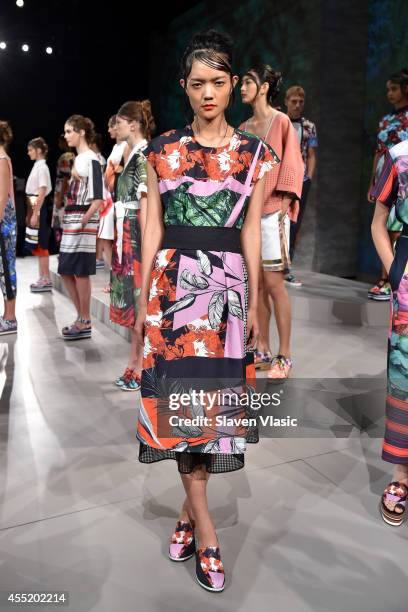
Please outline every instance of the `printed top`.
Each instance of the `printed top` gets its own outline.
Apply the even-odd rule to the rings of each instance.
[[[309,147],[316,148],[318,147],[318,143],[316,127],[314,123],[304,117],[301,117],[297,119],[291,119],[293,127],[294,127],[297,134],[300,145],[302,157],[305,165],[305,174],[307,170],[307,165],[308,151]]]
[[[78,154],[74,161],[69,188],[67,196],[67,206],[89,206],[93,200],[102,200],[104,196],[102,171],[102,167],[97,156],[91,149],[79,154]]]
[[[146,158],[157,173],[164,215],[164,225],[227,227],[242,228],[254,184],[279,161],[272,148],[255,136],[236,129],[227,145],[220,147],[209,147],[199,144],[196,140],[191,126],[187,126],[183,129],[172,130],[152,140],[144,151]]]
[[[390,208],[395,204],[395,213],[398,220],[403,223],[408,223],[408,139],[396,145],[386,152],[382,171],[380,176],[372,191],[373,196],[378,200]]]
[[[116,199],[122,203],[139,201],[141,197],[147,193],[147,180],[146,159],[142,152],[147,144],[147,140],[143,140],[136,144],[132,150],[122,172],[118,178],[116,189]]]
[[[73,166],[75,158],[74,154],[71,152],[64,152],[58,159],[57,163],[56,174],[55,186],[54,191],[54,202],[57,203],[61,197],[62,201],[62,206],[65,206],[66,193],[68,182],[70,178],[71,174],[71,170]]]
[[[408,106],[404,107],[386,115],[380,120],[377,136],[377,143],[376,152],[382,154],[398,143],[408,139]]]

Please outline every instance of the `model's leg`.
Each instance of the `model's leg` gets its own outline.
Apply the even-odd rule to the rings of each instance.
[[[97,237],[96,244],[96,259],[99,260],[103,260],[104,241],[102,239],[98,238]]]
[[[91,281],[89,276],[76,276],[75,279],[79,302],[79,314],[82,319],[86,320],[90,320],[90,311],[91,289]],[[80,323],[79,328],[87,325]]]
[[[111,240],[103,239],[99,239],[99,243],[100,241],[102,243],[103,257],[109,268],[110,266],[111,268],[112,254],[112,242]]]
[[[284,281],[284,276],[283,272],[274,272],[264,271],[263,276],[264,279],[265,293],[269,295],[273,302],[274,309],[279,338],[279,349],[278,354],[290,359],[291,313],[291,306],[290,299]]]
[[[50,280],[49,259],[48,255],[46,256],[41,256],[37,259],[39,259],[39,277],[47,280]]]
[[[75,277],[72,275],[61,275],[63,281],[66,288],[75,307],[77,311],[78,316],[80,316],[80,304]]]
[[[5,320],[14,321],[16,318],[15,312],[16,302],[16,298],[9,300],[8,299],[4,299],[4,312],[3,317]]]
[[[206,489],[209,476],[206,470],[205,466],[196,466],[190,474],[180,474],[187,497],[188,502],[187,506],[195,521],[195,526],[198,539],[198,547],[218,546],[218,541],[213,522],[209,512]]]
[[[402,482],[408,486],[408,465],[395,465],[393,477],[393,481],[397,481]]]
[[[143,348],[139,346],[136,340],[136,332],[132,327],[131,332],[131,346],[130,355],[127,367],[132,370],[136,370],[136,372],[140,374],[142,368]]]
[[[265,293],[265,287],[263,277],[263,271],[261,268],[259,278],[260,278],[258,290],[258,309],[259,335],[257,345],[257,349],[261,354],[270,351],[270,346],[269,331],[271,314],[271,310],[267,293]]]

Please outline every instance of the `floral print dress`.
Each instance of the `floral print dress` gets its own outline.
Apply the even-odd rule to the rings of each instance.
[[[242,407],[225,402],[225,389],[242,391],[248,378],[255,378],[252,353],[246,351],[247,276],[244,259],[238,248],[230,247],[229,237],[238,235],[243,225],[254,184],[279,161],[271,148],[255,136],[236,129],[228,145],[216,148],[202,146],[195,139],[192,129],[188,126],[181,130],[173,130],[151,141],[143,153],[157,174],[163,209],[164,226],[178,244],[177,248],[161,248],[156,255],[150,281],[150,290],[145,327],[144,355],[141,388],[141,403],[137,432],[140,443],[139,461],[147,463],[170,458],[177,459],[179,472],[189,473],[196,464],[205,464],[208,472],[223,472],[243,468],[246,441],[251,441],[248,430],[239,424],[239,418],[246,414]],[[189,396],[188,406],[172,405],[171,398],[180,398],[183,393]],[[223,417],[234,419],[236,424],[225,423]],[[191,391],[205,393],[199,399]]]
[[[387,151],[392,147],[399,143],[408,139],[408,105],[386,115],[380,120],[377,136],[377,143],[376,152],[381,155],[376,168],[375,182],[376,184],[381,174]],[[402,229],[402,223],[396,218],[395,211],[395,205],[390,209],[390,214],[387,223],[387,230],[399,233]]]
[[[394,260],[389,271],[389,276],[392,292],[388,346],[386,415],[386,425],[382,453],[382,457],[386,462],[408,465],[408,139],[386,151],[382,172],[373,190],[374,197],[388,207],[391,211],[395,208],[397,221],[401,224],[402,234],[397,240]]]
[[[143,140],[134,147],[121,174],[118,179],[116,189],[115,216],[115,240],[113,244],[112,257],[110,303],[110,320],[124,327],[134,327],[141,284],[141,252],[140,199],[147,194],[146,180],[146,160],[142,152],[143,148],[147,145],[147,141]]]

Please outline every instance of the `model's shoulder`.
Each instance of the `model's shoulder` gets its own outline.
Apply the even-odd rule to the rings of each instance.
[[[390,157],[394,160],[401,157],[408,157],[408,140],[405,140],[395,145],[389,149]]]
[[[236,128],[235,131],[234,135],[235,135],[242,141],[244,141],[250,143],[256,143],[263,142],[263,140],[258,136],[254,134],[239,128]]]
[[[175,129],[169,130],[159,135],[152,139],[149,144],[154,149],[157,145],[170,143],[172,142],[176,142],[189,135],[188,131],[184,128],[185,129]]]

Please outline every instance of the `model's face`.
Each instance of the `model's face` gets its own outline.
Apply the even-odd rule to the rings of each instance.
[[[301,117],[303,110],[305,101],[303,97],[298,95],[293,95],[286,99],[285,102],[287,109],[289,117],[295,119]]]
[[[392,81],[387,81],[386,86],[386,92],[387,98],[391,105],[396,106],[408,98],[407,93],[403,93],[399,84],[391,82]]]
[[[34,161],[38,159],[38,152],[39,150],[31,146],[28,146],[27,149],[27,153],[30,159],[30,160]]]
[[[81,132],[84,133],[84,130],[80,130],[79,132],[76,132],[71,124],[67,123],[66,123],[64,127],[64,136],[68,146],[71,147],[78,147],[80,142]]]
[[[116,124],[108,124],[108,132],[110,136],[112,139],[116,139],[117,138],[116,131]]]
[[[260,89],[258,93],[257,84],[255,78],[248,74],[242,78],[241,89],[240,91],[243,104],[250,104],[254,102],[260,93]]]
[[[116,121],[115,131],[117,139],[121,141],[128,140],[129,136],[136,133],[139,124],[135,121],[131,121],[125,118],[118,115]]]
[[[201,118],[208,120],[212,120],[225,111],[229,104],[230,96],[238,78],[234,76],[232,80],[229,74],[223,71],[212,68],[197,60],[194,60],[191,71],[186,83],[182,79],[180,83],[187,95],[194,114]]]

